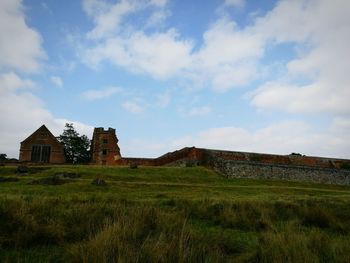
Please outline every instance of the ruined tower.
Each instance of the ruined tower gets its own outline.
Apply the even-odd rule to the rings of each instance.
[[[116,134],[115,129],[109,127],[108,130],[103,130],[105,129],[101,127],[97,127],[99,128],[94,128],[93,137],[91,143],[91,154],[93,164],[106,165],[110,165],[114,164],[117,160],[121,159],[120,149],[118,145],[118,140]]]

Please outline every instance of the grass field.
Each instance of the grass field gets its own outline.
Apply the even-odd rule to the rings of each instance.
[[[145,167],[134,169],[122,167],[61,166],[53,167],[33,168],[28,175],[19,177],[15,173],[15,168],[7,167],[0,167],[0,178],[18,178],[17,183],[0,179],[0,262],[183,262],[350,262],[350,187],[279,181],[235,179],[225,179],[211,171],[200,167],[183,168]],[[61,173],[77,173],[79,178],[62,178],[54,175]],[[103,179],[108,185],[98,186],[90,184],[96,178]],[[46,184],[53,181],[46,178],[55,178],[56,182],[65,184],[54,185]]]

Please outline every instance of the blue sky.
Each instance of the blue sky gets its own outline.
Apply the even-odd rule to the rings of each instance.
[[[350,83],[349,68],[350,18],[347,13],[350,7],[348,0],[272,0],[264,1],[230,0],[194,1],[172,0],[60,0],[1,0],[0,8],[0,151],[18,158],[19,143],[44,123],[56,136],[61,133],[66,122],[73,122],[80,133],[92,136],[93,127],[116,127],[122,155],[152,157],[187,146],[286,154],[294,152],[310,155],[350,158]]]

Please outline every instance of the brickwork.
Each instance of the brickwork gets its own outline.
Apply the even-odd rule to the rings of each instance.
[[[48,129],[45,125],[43,125],[27,138],[21,142],[19,160],[21,162],[36,163],[40,163],[61,164],[65,163],[64,147]],[[37,154],[33,155],[33,149],[37,149]],[[47,151],[45,153],[41,150],[46,147]],[[44,158],[44,153],[48,159]]]
[[[121,158],[113,163],[113,165],[122,165],[127,166],[131,164],[135,164],[143,166],[157,166],[155,162],[156,159],[150,158]]]
[[[220,174],[228,178],[251,178],[278,179],[296,181],[302,181],[333,184],[350,185],[350,170],[340,168],[344,166],[350,167],[350,160],[329,158],[303,156],[299,155],[276,155],[226,151],[203,149],[193,147],[189,148],[188,147],[180,150],[168,153],[155,159],[137,158],[124,158],[119,161],[118,165],[128,165],[131,163],[148,166],[183,166],[202,165],[214,170]]]
[[[194,162],[200,165],[206,163],[205,156],[209,155],[226,160],[241,162],[267,164],[276,165],[299,166],[334,169],[339,169],[343,166],[346,166],[350,167],[350,160],[330,158],[316,157],[297,155],[280,155],[266,154],[243,152],[226,151],[205,149],[192,147],[186,147],[186,148],[165,154],[157,158],[152,159],[148,158],[123,158],[114,164],[118,165],[123,165],[128,164],[131,162],[135,162],[141,165],[152,165],[154,166],[169,165],[175,162],[178,163]]]
[[[95,128],[91,144],[91,164],[102,165],[128,165],[133,164],[145,166],[186,166],[201,165],[213,169],[227,178],[237,177],[238,178],[267,178],[317,182],[350,185],[350,160],[307,156],[298,154],[284,155],[279,155],[255,153],[214,150],[189,147],[165,154],[157,158],[122,158],[118,144],[118,140],[114,129]],[[63,147],[44,125],[21,143],[20,156],[20,162],[28,162],[32,161],[33,156],[32,152],[35,145],[39,146],[36,151],[45,148],[47,153],[48,145],[50,150],[50,158],[48,163],[65,163]],[[41,151],[37,157],[41,158]]]
[[[92,164],[103,165],[114,165],[122,163],[121,158],[120,150],[118,144],[118,140],[114,128],[108,128],[108,130],[103,130],[105,129],[100,127],[94,129],[93,137],[91,143],[91,160]]]
[[[194,147],[188,148],[190,147],[186,147],[186,148],[165,154],[157,158],[132,158],[124,157],[121,159],[113,163],[115,165],[128,165],[132,163],[145,166],[153,166],[174,165],[178,166],[183,162],[181,161],[186,162],[192,161],[196,163],[201,159],[201,156],[202,152],[198,149]]]

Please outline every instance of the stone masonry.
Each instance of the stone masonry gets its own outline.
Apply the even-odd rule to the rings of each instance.
[[[281,155],[215,150],[188,147],[172,152],[167,153],[157,158],[129,158],[121,156],[115,129],[98,127],[94,129],[93,137],[91,143],[91,164],[100,165],[132,165],[155,166],[186,166],[201,165],[209,168],[228,178],[253,178],[276,179],[313,182],[346,185],[350,185],[350,160],[342,159],[330,158],[307,156],[296,153],[288,155]],[[65,163],[63,147],[44,125],[40,128],[21,143],[20,156],[20,162],[47,163]]]
[[[219,157],[208,151],[203,161],[204,165],[214,170],[220,174],[228,178],[247,178],[270,179],[311,182],[344,185],[350,185],[350,170],[346,169],[327,168],[312,166],[303,166],[279,164],[242,161],[229,160]]]
[[[303,156],[298,154],[284,155],[276,155],[228,151],[214,150],[191,147],[187,147],[180,150],[168,153],[160,157],[153,159],[131,158],[123,158],[121,165],[126,165],[129,163],[136,163],[140,165],[145,165],[160,166],[164,165],[169,166],[188,166],[199,165],[207,167],[214,170],[221,175],[227,178],[245,178],[270,179],[311,182],[344,185],[350,185],[350,160],[330,158]]]

